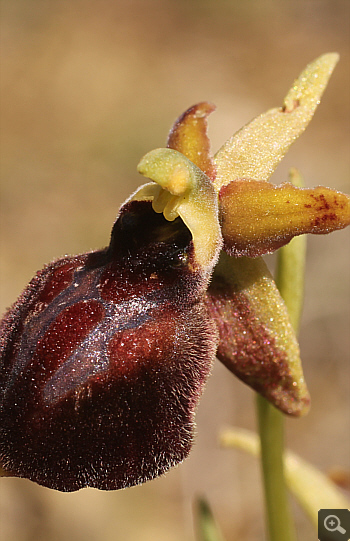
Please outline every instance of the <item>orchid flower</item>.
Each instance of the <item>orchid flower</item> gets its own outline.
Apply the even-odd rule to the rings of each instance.
[[[60,259],[40,270],[1,321],[0,460],[6,475],[28,478],[44,486],[63,491],[73,491],[87,486],[110,490],[132,486],[157,477],[186,458],[192,446],[195,410],[216,356],[228,369],[285,413],[298,417],[307,412],[310,401],[302,370],[298,344],[283,301],[261,256],[287,244],[294,236],[306,233],[328,233],[350,224],[350,197],[327,188],[304,189],[285,183],[275,187],[268,181],[282,157],[310,121],[338,58],[336,54],[326,54],[309,65],[293,85],[281,107],[267,111],[239,131],[212,157],[207,132],[207,118],[215,106],[204,102],[189,108],[174,124],[165,147],[151,151],[139,162],[138,171],[152,181],[139,188],[120,208],[107,249]]]

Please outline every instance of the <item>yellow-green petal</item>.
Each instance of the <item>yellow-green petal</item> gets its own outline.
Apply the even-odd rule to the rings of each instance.
[[[214,182],[217,190],[234,180],[247,178],[267,181],[290,146],[301,134],[307,126],[313,115],[339,57],[337,53],[329,53],[320,57],[308,65],[295,82],[286,97],[281,107],[270,110],[255,119],[244,127],[225,143],[215,156],[217,175]]]

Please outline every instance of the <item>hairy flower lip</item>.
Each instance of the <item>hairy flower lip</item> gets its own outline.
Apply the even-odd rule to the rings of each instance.
[[[216,328],[202,301],[208,280],[202,269],[192,270],[193,245],[190,233],[180,218],[171,222],[152,210],[151,201],[129,201],[122,207],[113,229],[109,248],[96,252],[64,258],[49,265],[37,274],[2,322],[1,356],[2,363],[0,376],[4,384],[0,407],[0,460],[8,475],[28,478],[44,486],[62,491],[74,491],[87,486],[107,490],[113,490],[135,485],[155,478],[186,458],[192,446],[195,409],[214,360],[218,338]]]

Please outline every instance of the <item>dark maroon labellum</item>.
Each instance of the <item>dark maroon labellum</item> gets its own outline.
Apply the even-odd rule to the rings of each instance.
[[[172,223],[154,212],[149,202],[132,201],[124,206],[113,228],[110,246],[104,250],[74,257],[67,257],[50,264],[37,274],[1,323],[1,358],[0,457],[3,468],[14,476],[25,477],[45,486],[64,491],[72,491],[88,486],[110,490],[134,485],[156,477],[186,457],[191,447],[194,411],[216,350],[216,331],[203,302],[206,280],[195,263],[191,235],[179,217]]]

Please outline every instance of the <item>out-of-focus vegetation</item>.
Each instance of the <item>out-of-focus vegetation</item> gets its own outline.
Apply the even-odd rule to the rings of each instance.
[[[106,245],[114,218],[122,201],[144,180],[136,173],[136,165],[145,152],[165,144],[167,133],[176,117],[192,104],[207,99],[219,107],[208,122],[215,151],[235,130],[266,109],[280,104],[293,79],[308,62],[326,51],[339,51],[341,58],[313,121],[275,174],[276,183],[286,180],[289,166],[298,166],[309,186],[323,184],[349,193],[350,158],[349,154],[350,84],[349,38],[350,4],[346,1],[206,1],[136,0],[131,2],[43,0],[3,0],[1,24],[1,310],[10,305],[36,271],[49,261],[66,253],[78,253]],[[188,461],[165,477],[136,488],[108,494],[88,489],[72,494],[60,494],[19,479],[2,479],[0,484],[1,538],[7,541],[139,541],[192,541],[194,537],[191,514],[193,495],[205,492],[227,539],[260,540],[262,535],[262,499],[258,466],[250,457],[218,448],[217,430],[228,423],[254,429],[252,393],[217,362],[197,414],[198,440]],[[349,232],[342,231],[327,237],[309,239],[305,307],[301,332],[301,344],[304,369],[313,401],[311,413],[304,419],[287,421],[289,446],[324,471],[336,467],[350,469],[349,332]],[[297,524],[301,539],[314,538],[310,524],[297,511]]]

